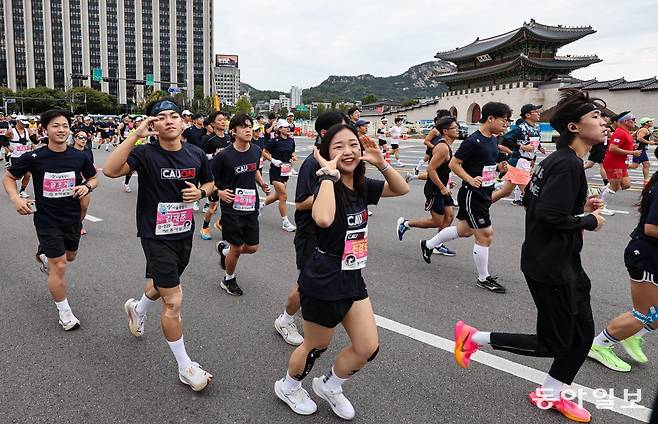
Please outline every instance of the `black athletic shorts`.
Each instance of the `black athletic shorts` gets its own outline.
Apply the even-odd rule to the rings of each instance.
[[[602,164],[605,156],[606,151],[606,147],[601,143],[594,146],[592,148],[589,155],[588,160],[598,164]]]
[[[433,149],[427,148],[425,152],[426,157],[427,156],[431,156],[432,154]]]
[[[280,167],[271,166],[270,169],[269,173],[270,183],[273,184],[275,180],[286,184],[289,178],[288,176],[281,176],[281,171]]]
[[[399,144],[396,144],[392,143],[391,146],[392,149],[395,150],[399,148]]]
[[[457,214],[457,220],[466,220],[470,228],[475,229],[483,229],[492,225],[491,223],[489,211],[491,204],[491,200],[484,199],[481,195],[466,187],[462,186],[458,193],[458,202],[459,210]]]
[[[341,323],[355,301],[359,301],[368,298],[367,292],[356,298],[351,298],[331,301],[323,300],[307,295],[300,291],[300,301],[303,319],[328,328],[334,328]]]
[[[644,281],[648,281],[654,284],[658,285],[658,278],[656,277],[658,269],[658,246],[654,243],[639,237],[631,239],[624,252],[624,260],[628,273],[630,279],[639,282]]]
[[[444,215],[444,208],[448,206],[454,206],[453,199],[451,195],[443,195],[439,192],[440,193],[433,193],[426,191],[425,194],[426,200],[425,207],[425,211],[433,212],[439,215]]]
[[[145,277],[153,279],[155,287],[170,288],[177,287],[180,283],[180,277],[188,264],[191,255],[193,235],[177,240],[162,240],[146,238],[140,238],[146,261],[146,268]]]
[[[383,146],[387,144],[387,140],[383,139],[378,139],[378,142],[379,146]]]
[[[296,262],[297,268],[300,272],[308,260],[312,256],[317,244],[317,240],[315,232],[300,231],[299,228],[294,235],[294,243],[296,254]]]
[[[224,240],[233,245],[239,246],[243,244],[254,246],[259,244],[259,230],[258,211],[249,214],[243,215],[222,212],[222,234]]]
[[[78,250],[80,238],[80,234],[82,223],[80,222],[76,224],[68,226],[58,227],[36,228],[36,231],[39,242],[39,253],[44,253],[49,258],[57,258],[65,254],[66,251],[74,252]]]

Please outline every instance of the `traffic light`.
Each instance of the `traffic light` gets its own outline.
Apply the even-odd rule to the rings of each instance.
[[[118,82],[119,80],[118,78],[114,77],[104,77],[101,79],[105,82]]]
[[[145,85],[146,83],[146,81],[144,80],[135,80],[133,81],[135,85]]]

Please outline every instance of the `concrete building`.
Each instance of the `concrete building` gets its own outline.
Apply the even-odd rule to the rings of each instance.
[[[295,107],[301,104],[301,100],[302,90],[296,86],[292,86],[291,89],[290,93],[291,107]]]
[[[0,45],[0,86],[6,86],[13,90],[43,86],[60,89],[66,89],[80,85],[96,88],[116,96],[121,105],[144,96],[144,80],[153,73],[154,89],[166,89],[173,84],[186,91],[189,97],[193,97],[195,86],[201,86],[206,95],[211,95],[212,0],[3,0],[0,32],[3,36]],[[93,68],[101,68],[104,79],[101,83],[91,80]]]
[[[220,102],[232,106],[236,104],[240,96],[240,70],[238,64],[238,55],[233,55],[217,54],[214,72],[215,93],[219,96]]]
[[[279,98],[279,103],[281,108],[285,108],[288,110],[290,110],[292,105],[291,100],[291,99],[284,95],[280,95]]]

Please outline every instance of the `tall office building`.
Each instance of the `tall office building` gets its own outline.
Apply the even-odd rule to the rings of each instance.
[[[290,93],[291,107],[295,107],[301,104],[301,100],[302,90],[300,89],[296,86],[292,86],[291,89]]]
[[[60,89],[83,85],[96,88],[116,96],[120,104],[141,99],[144,93],[143,83],[148,74],[153,74],[154,89],[168,89],[171,84],[188,91],[188,97],[193,97],[195,86],[202,86],[205,95],[211,95],[212,36],[212,0],[0,0],[2,12],[0,19],[0,84],[13,90],[43,86]],[[101,68],[103,77],[108,78],[101,82],[91,81],[93,68]]]
[[[218,95],[220,102],[232,106],[236,104],[239,98],[240,90],[240,70],[238,64],[238,55],[217,54],[215,60],[215,66],[214,73],[215,93]]]

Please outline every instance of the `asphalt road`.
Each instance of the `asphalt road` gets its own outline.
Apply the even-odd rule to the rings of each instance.
[[[229,296],[217,286],[223,274],[212,246],[221,236],[214,230],[212,243],[195,237],[191,261],[183,277],[185,293],[183,312],[187,350],[191,357],[216,376],[212,385],[198,395],[178,382],[175,361],[162,336],[158,320],[159,304],[148,317],[145,336],[137,340],[129,334],[122,305],[128,297],[139,297],[143,286],[144,260],[134,224],[137,177],[131,183],[134,193],[123,193],[121,181],[100,177],[100,186],[93,194],[89,214],[101,221],[84,221],[89,234],[82,239],[77,261],[68,268],[69,301],[82,326],[78,331],[63,333],[57,322],[57,313],[33,257],[37,242],[30,218],[18,216],[5,196],[0,201],[1,231],[4,259],[0,264],[0,304],[4,350],[0,360],[3,382],[0,388],[0,422],[255,423],[339,422],[326,404],[316,398],[320,409],[313,417],[297,417],[273,392],[274,381],[284,376],[291,347],[284,343],[272,326],[295,279],[293,235],[282,231],[276,207],[266,208],[261,219],[261,244],[258,253],[241,257],[236,276],[246,295],[238,298]],[[518,265],[523,233],[523,209],[503,200],[492,208],[495,236],[490,255],[490,270],[509,291],[503,295],[488,293],[476,287],[471,240],[458,240],[449,244],[458,253],[455,258],[434,257],[431,266],[422,261],[417,240],[433,236],[433,230],[410,230],[401,243],[394,234],[397,217],[424,217],[422,183],[414,181],[407,197],[381,200],[370,220],[370,257],[364,274],[379,322],[381,350],[377,358],[343,387],[357,410],[356,422],[367,423],[565,423],[558,413],[537,411],[526,398],[537,385],[530,381],[550,366],[550,360],[522,357],[485,348],[496,357],[483,356],[469,370],[459,369],[448,350],[454,324],[460,318],[485,331],[533,332],[536,312]],[[621,255],[636,220],[637,191],[626,191],[618,195],[612,208],[621,212],[609,218],[602,232],[585,234],[584,265],[592,281],[592,304],[598,332],[615,315],[630,309],[629,285]],[[601,388],[623,399],[625,389],[643,394],[639,404],[649,408],[653,402],[658,376],[658,341],[648,334],[645,351],[652,360],[626,374],[615,373],[588,359],[575,382],[590,389]],[[310,378],[328,372],[334,355],[348,343],[341,329],[331,347],[319,361],[303,385],[310,390]],[[615,423],[637,422],[617,403],[614,410],[600,409],[586,402],[596,422]],[[403,161],[415,164],[425,151],[417,140],[403,145]],[[310,140],[300,139],[297,146],[301,157],[310,152]],[[101,167],[108,154],[95,150],[97,164]],[[599,183],[594,169],[589,172],[591,183]],[[647,409],[636,409],[637,417],[647,416]],[[295,178],[291,178],[289,193],[293,197]],[[204,218],[197,213],[197,229]],[[629,360],[621,348],[618,355]]]

